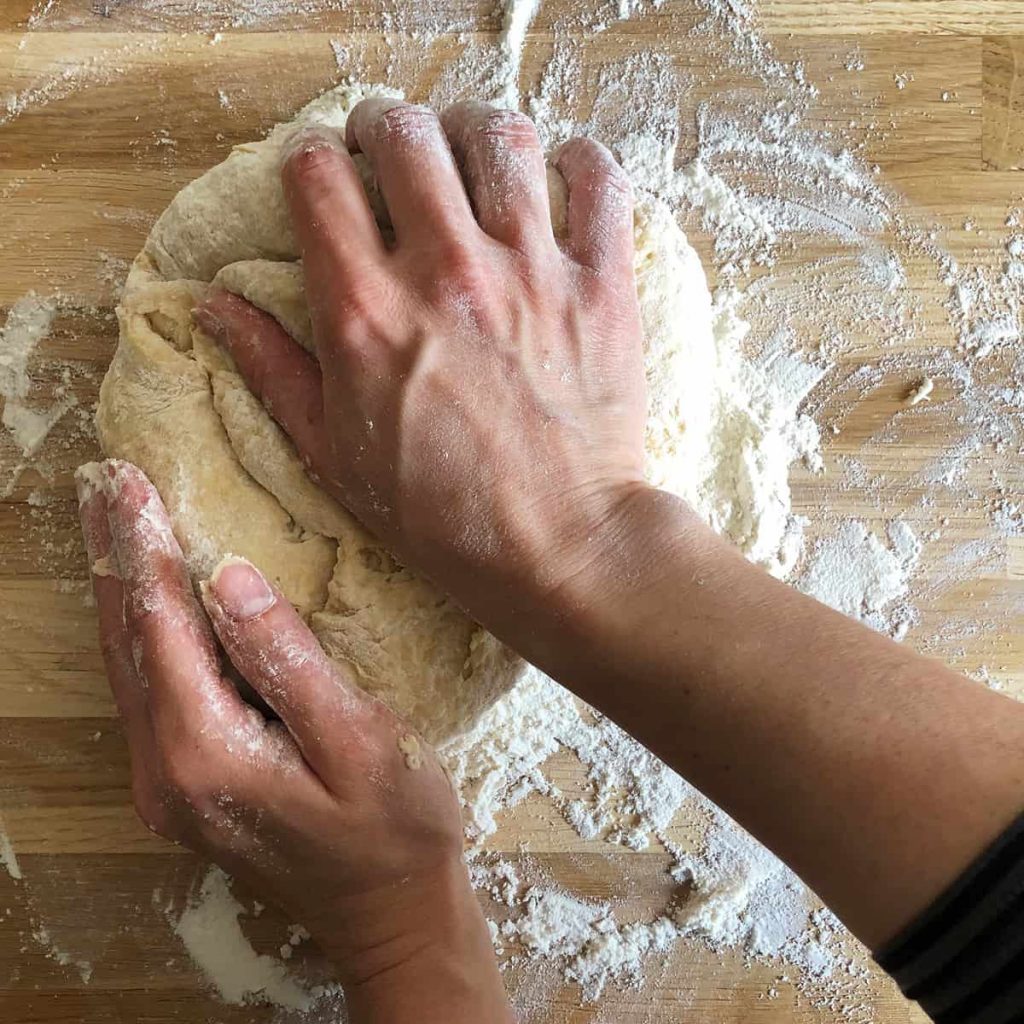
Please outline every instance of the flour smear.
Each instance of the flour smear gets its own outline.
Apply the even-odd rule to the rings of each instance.
[[[742,534],[745,515],[772,544],[773,571],[831,606],[899,639],[949,657],[1000,618],[931,618],[921,610],[964,581],[1005,570],[1009,544],[1024,534],[1018,452],[1024,444],[1024,360],[1019,359],[1019,316],[1024,300],[1024,213],[1009,205],[996,259],[969,265],[949,254],[942,228],[915,214],[860,151],[858,141],[892,126],[873,127],[870,109],[850,128],[822,129],[820,89],[797,54],[781,52],[760,30],[756,2],[621,0],[557,15],[538,0],[500,3],[481,20],[410,2],[384,2],[380,19],[394,84],[402,85],[436,57],[440,39],[456,43],[433,83],[431,101],[483,98],[530,112],[549,148],[577,133],[599,138],[613,149],[643,193],[666,205],[701,246],[713,285],[715,357],[728,364],[727,401],[715,428],[749,450],[751,471],[713,484],[735,500],[715,525]],[[868,957],[790,871],[681,779],[615,726],[536,671],[447,757],[463,794],[474,883],[490,896],[491,937],[511,977],[520,1015],[529,1020],[561,982],[575,984],[581,1000],[601,1003],[613,990],[643,988],[667,957],[694,945],[735,960],[775,967],[769,999],[795,988],[829,1019],[874,1020]],[[184,946],[223,1001],[272,1003],[283,1020],[326,1020],[338,1006],[338,991],[303,980],[289,955],[258,954],[246,934],[247,911],[225,876],[212,869],[170,919]],[[487,847],[506,814],[527,801],[545,807],[589,849],[658,852],[664,865],[665,903],[635,921],[622,901],[588,899],[547,874],[541,858],[496,856]],[[57,314],[74,298],[27,295],[8,311],[0,351],[5,442],[12,454],[0,485],[12,487],[26,466],[48,463],[48,431],[68,410],[32,399],[34,363]],[[299,20],[346,13],[342,0],[189,0],[177,5],[141,0],[109,11],[127,30],[207,32],[213,62],[224,32],[294,26]],[[28,112],[124,73],[122,59],[69,58],[0,104],[0,130]],[[340,79],[367,77],[373,47],[361,35],[333,33],[323,57]],[[943,448],[896,467],[886,453],[933,415],[954,430]],[[95,27],[84,5],[40,0],[27,21],[31,31]],[[893,410],[870,435],[847,444],[847,417],[862,401],[894,385]],[[829,74],[855,101],[872,56],[856,48],[835,55]],[[274,98],[273,84],[230,81],[220,93],[223,110]],[[647,29],[655,18],[665,37],[684,38],[702,58],[693,71]],[[608,59],[603,39],[626,23],[637,30],[626,55]],[[984,508],[990,528],[981,537],[958,526],[957,509]],[[844,493],[860,511],[857,517],[835,513],[821,496]],[[913,284],[916,274],[940,283],[939,310]],[[978,666],[977,674],[1002,688],[998,666]],[[3,860],[12,875],[19,869],[12,845],[3,843]],[[914,95],[914,78],[895,68],[903,95]],[[560,766],[567,753],[581,766],[569,781]],[[809,244],[828,249],[828,257],[805,257]],[[283,929],[277,949],[295,948]]]

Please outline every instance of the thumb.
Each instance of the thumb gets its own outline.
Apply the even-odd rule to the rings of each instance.
[[[217,634],[233,664],[274,711],[294,737],[306,761],[321,777],[330,778],[339,754],[345,756],[349,745],[332,742],[332,731],[351,725],[354,735],[364,739],[374,733],[365,728],[378,703],[358,687],[353,673],[347,673],[328,658],[316,638],[286,598],[247,560],[229,555],[218,564],[209,581],[202,584],[203,601]]]

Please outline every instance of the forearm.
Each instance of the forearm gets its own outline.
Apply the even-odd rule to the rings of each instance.
[[[624,526],[615,528],[595,557],[512,642],[526,646],[530,658],[631,732],[787,861],[866,943],[877,946],[928,904],[1024,806],[1024,708],[840,615],[767,576],[664,496],[640,497]]]

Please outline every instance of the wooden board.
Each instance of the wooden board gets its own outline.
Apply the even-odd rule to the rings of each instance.
[[[439,38],[417,65],[391,65],[393,48],[374,0],[357,0],[338,13],[327,3],[211,39],[217,19],[189,16],[186,0],[157,5],[126,0],[58,0],[63,24],[24,34],[35,2],[8,0],[0,11],[0,315],[28,291],[61,292],[68,300],[36,367],[40,395],[63,389],[79,403],[47,443],[45,475],[27,470],[0,509],[0,808],[26,877],[19,885],[0,872],[0,1018],[7,1022],[270,1021],[270,1011],[226,1008],[212,999],[170,931],[155,890],[180,904],[201,865],[147,833],[131,814],[125,750],[97,654],[71,479],[73,468],[97,452],[84,426],[117,338],[112,312],[118,275],[139,249],[150,224],[179,187],[222,158],[234,142],[256,137],[339,77],[330,41],[359,42],[370,79],[395,76],[412,97],[427,96],[440,68],[460,50],[455,32]],[[953,254],[995,262],[1007,205],[1020,199],[1024,133],[1016,58],[1024,45],[1024,5],[1016,0],[891,0],[887,2],[764,0],[762,22],[784,59],[799,56],[823,91],[812,116],[821,125],[856,126],[847,133],[916,215],[945,227]],[[530,1020],[712,1023],[846,1020],[778,982],[779,968],[680,946],[640,993],[609,992],[599,1007],[580,1007],[573,987],[550,983]],[[530,800],[502,825],[492,848],[518,858],[522,843],[555,879],[588,896],[623,897],[623,918],[654,912],[671,894],[662,854],[625,855],[579,839],[542,800]],[[1023,547],[1010,538],[1001,565],[975,581],[922,598],[923,633],[974,619],[997,626],[954,634],[933,651],[970,670],[987,664],[1011,682],[1024,680],[1024,640],[1019,623]],[[951,426],[941,413],[917,417],[888,444],[864,453],[864,441],[894,419],[910,381],[895,373],[842,413],[842,432],[827,445],[827,464],[855,454],[895,486],[942,452]],[[686,31],[697,19],[692,1],[676,0],[641,21],[622,23],[601,37],[589,51],[595,62],[657,46],[700,82],[711,77],[706,54]],[[801,508],[877,518],[869,492],[836,488],[825,478],[796,477],[796,499]],[[910,263],[910,286],[922,301],[920,346],[949,336],[941,311],[945,292],[927,265]],[[869,1009],[851,1019],[901,1024],[923,1020],[885,980],[875,978]],[[986,530],[984,465],[976,508],[948,500],[945,545],[979,536]],[[550,52],[551,26],[566,2],[545,3],[527,41],[523,79],[535,78]],[[452,25],[471,24],[478,39],[493,38],[501,21],[491,5],[464,0],[446,6]],[[809,261],[830,254],[828,244],[812,239],[778,271],[798,282]],[[257,935],[270,948],[286,922],[268,910]],[[865,65],[852,88],[841,57],[855,48]],[[58,964],[38,936],[41,924],[72,963]],[[89,985],[80,979],[75,960],[93,965]],[[572,761],[561,757],[554,769],[571,779]],[[870,132],[866,122],[892,122],[892,131]],[[424,5],[424,24],[436,24],[436,5]],[[5,482],[14,455],[0,449]],[[895,76],[910,71],[913,79],[901,90]],[[978,229],[961,231],[968,213]],[[695,232],[706,255],[710,241]]]

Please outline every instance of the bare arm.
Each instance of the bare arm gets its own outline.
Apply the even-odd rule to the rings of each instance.
[[[626,516],[630,521],[606,555],[558,596],[556,606],[567,608],[557,633],[540,624],[524,638],[544,667],[631,732],[713,799],[797,871],[869,947],[876,949],[925,908],[1024,809],[1024,707],[827,608],[756,569],[661,495],[636,496]],[[639,581],[622,584],[641,565]]]
[[[384,249],[345,146],[327,134],[306,134],[285,166],[285,182],[303,252],[320,364],[305,356],[271,319],[229,295],[213,296],[199,320],[229,348],[242,373],[296,442],[318,479],[405,559],[430,575],[494,632],[632,732],[788,861],[868,944],[877,946],[924,906],[1019,812],[1024,801],[1024,708],[820,606],[749,565],[678,502],[642,483],[643,398],[639,322],[632,273],[632,219],[628,185],[610,157],[592,142],[572,142],[556,161],[569,186],[569,238],[557,244],[548,218],[542,155],[531,125],[521,116],[461,105],[438,120],[428,110],[376,99],[355,109],[346,141],[372,161],[396,226],[397,246]],[[308,397],[298,404],[279,390],[283,378]]]

